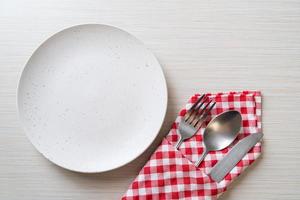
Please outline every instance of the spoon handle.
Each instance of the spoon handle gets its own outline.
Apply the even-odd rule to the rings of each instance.
[[[180,135],[180,137],[175,146],[175,147],[177,150],[182,143],[183,141],[183,139]]]
[[[205,157],[208,153],[208,152],[205,148],[205,150],[198,161],[195,163],[195,166],[198,167],[202,161],[203,161]]]

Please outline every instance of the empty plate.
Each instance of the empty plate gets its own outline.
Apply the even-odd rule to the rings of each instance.
[[[54,35],[44,42],[33,54],[23,70],[18,87],[18,106],[20,121],[29,139],[39,152],[55,164],[70,170],[89,173],[107,171],[121,166],[133,160],[145,150],[152,142],[158,133],[163,122],[167,106],[167,90],[165,78],[160,65],[154,55],[138,40],[127,32],[111,26],[94,24],[75,26],[64,30]]]

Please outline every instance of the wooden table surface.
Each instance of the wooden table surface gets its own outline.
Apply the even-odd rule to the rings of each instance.
[[[15,199],[33,200],[64,199],[79,199],[100,200],[119,199],[169,129],[178,112],[189,96],[196,92],[236,91],[241,90],[261,90],[263,94],[263,111],[264,151],[262,158],[258,161],[232,185],[227,193],[221,199],[241,199],[245,200],[262,199],[300,199],[300,111],[299,107],[300,103],[300,1],[296,0],[212,0],[208,1],[200,0],[167,0],[163,1],[151,0],[129,0],[125,1],[107,0],[45,0],[41,1],[35,0],[18,1],[14,0],[1,0],[0,5],[0,199],[6,200]],[[169,103],[167,116],[160,134],[150,148],[136,160],[119,169],[100,174],[83,174],[71,172],[60,168],[49,162],[38,153],[27,139],[18,122],[16,108],[16,89],[19,76],[27,60],[38,45],[51,35],[64,28],[82,23],[96,23],[107,24],[119,27],[133,34],[143,41],[157,56],[164,70],[169,90]]]

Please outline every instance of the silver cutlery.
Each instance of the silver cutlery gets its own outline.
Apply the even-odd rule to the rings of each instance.
[[[227,111],[220,114],[215,117],[210,121],[205,130],[203,136],[204,149],[205,149],[202,155],[199,160],[195,163],[195,166],[198,167],[208,153],[210,151],[214,151],[221,150],[225,148],[231,144],[235,139],[237,136],[240,129],[241,125],[242,118],[240,113],[232,110],[233,111]]]
[[[264,134],[260,133],[256,133],[248,136],[237,143],[222,160],[217,163],[212,169],[210,173],[211,178],[215,181],[219,182],[224,179],[224,178],[236,165],[247,153],[258,141],[260,141]]]
[[[188,139],[194,136],[200,128],[207,117],[209,113],[215,105],[216,103],[211,101],[210,99],[207,103],[208,98],[204,93],[193,105],[187,112],[179,124],[179,139],[176,144],[175,147],[177,150],[181,144],[184,140]]]

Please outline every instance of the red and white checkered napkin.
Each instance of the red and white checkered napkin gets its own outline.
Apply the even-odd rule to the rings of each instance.
[[[179,150],[174,149],[175,144],[178,139],[177,129],[179,122],[186,112],[199,97],[201,95],[197,94],[191,97],[185,108],[181,111],[168,135],[164,138],[161,144],[151,157],[130,186],[127,192],[122,198],[122,200],[142,200],[147,199],[151,200],[162,199],[217,199],[226,189],[228,185],[252,163],[258,158],[261,152],[261,142],[257,143],[239,163],[232,170],[220,183],[214,182],[208,175],[212,167],[220,160],[221,160],[232,147],[232,145],[221,151],[210,152],[198,168],[194,167],[194,162],[199,159],[203,151],[202,135],[204,130],[204,125],[194,137],[182,143]],[[208,97],[216,101],[216,105],[210,114],[214,116],[227,110],[238,110],[242,115],[242,128],[234,144],[239,140],[253,133],[260,132],[261,126],[261,96],[260,92],[253,92],[246,91],[242,92],[236,92],[212,94],[207,94]]]

